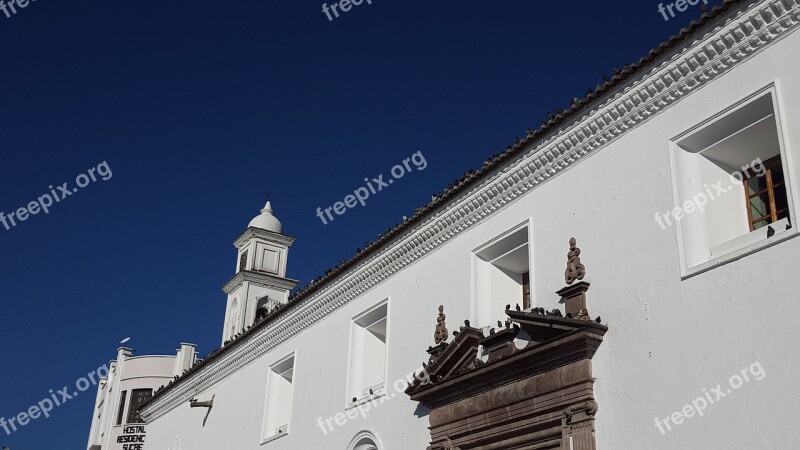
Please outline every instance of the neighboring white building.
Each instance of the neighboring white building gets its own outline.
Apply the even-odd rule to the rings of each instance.
[[[800,395],[797,336],[800,248],[797,223],[800,152],[800,0],[728,0],[718,8],[574,105],[436,198],[407,221],[289,299],[295,281],[285,277],[290,243],[268,205],[235,242],[237,271],[223,289],[228,296],[222,347],[156,395],[141,409],[148,428],[147,450],[297,450],[406,450],[432,448],[507,449],[634,450],[795,448],[800,438],[796,400]],[[590,400],[544,414],[537,409],[554,389],[545,380],[569,385],[565,378],[546,379],[505,399],[479,397],[487,406],[502,401],[509,405],[479,417],[470,415],[474,404],[460,402],[451,419],[470,423],[441,435],[442,415],[405,395],[408,377],[428,356],[424,350],[447,334],[454,342],[437,346],[446,357],[464,351],[472,354],[434,384],[446,393],[447,383],[474,376],[494,359],[472,327],[459,325],[464,319],[485,331],[512,316],[527,331],[537,327],[535,313],[550,327],[562,324],[571,337],[592,330],[596,344],[581,363],[590,376],[579,394]],[[576,237],[590,290],[586,308],[604,324],[571,331],[579,322],[538,310],[559,308],[570,237]],[[496,440],[515,401],[531,401],[529,429],[507,430],[524,439],[552,439],[540,445],[480,444],[483,435]],[[500,363],[551,344],[513,327],[496,334],[517,336]],[[722,395],[701,414],[688,414],[687,406],[712,393],[720,383]],[[462,331],[457,338],[437,324],[438,305],[443,305],[450,331]],[[442,356],[433,348],[431,362],[442,371]],[[572,248],[569,274],[575,275],[577,248]],[[662,431],[655,419],[672,418],[670,427]],[[498,388],[499,379],[486,378],[486,389]],[[727,390],[735,376],[749,380]]]
[[[146,427],[137,410],[145,402],[151,398],[154,391],[183,373],[196,362],[195,344],[182,343],[175,356],[134,356],[131,348],[119,347],[116,360],[111,360],[108,378],[100,378],[96,399],[87,449],[92,450],[143,450],[145,441]]]

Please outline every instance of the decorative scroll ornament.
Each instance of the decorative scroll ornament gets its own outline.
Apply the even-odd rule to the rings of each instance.
[[[438,308],[439,314],[438,312],[437,323],[434,338],[435,344],[440,344],[444,342],[448,339],[448,331],[445,322],[446,316],[443,311],[444,307],[441,304]]]
[[[570,249],[568,253],[568,264],[565,273],[565,280],[567,284],[571,284],[576,280],[582,280],[585,275],[585,267],[580,260],[580,254],[581,250],[576,245],[576,240],[573,236],[569,241]]]
[[[568,407],[563,411],[565,415],[569,420],[572,416],[578,413],[583,413],[588,416],[591,417],[595,416],[598,411],[598,403],[594,400],[590,400],[579,404],[572,405]]]

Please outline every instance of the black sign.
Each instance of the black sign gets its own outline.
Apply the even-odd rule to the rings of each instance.
[[[126,426],[123,430],[123,434],[118,437],[117,443],[124,444],[122,447],[123,450],[144,450],[145,434],[145,426]]]

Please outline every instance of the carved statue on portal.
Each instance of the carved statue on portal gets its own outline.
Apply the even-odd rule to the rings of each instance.
[[[581,309],[576,318],[579,320],[592,320],[589,314],[588,309],[584,308],[582,309]]]
[[[441,304],[438,308],[439,313],[438,314],[436,327],[434,337],[435,344],[440,344],[444,342],[448,339],[448,331],[445,322],[446,316],[443,311],[444,307]]]
[[[576,240],[573,236],[569,241],[570,247],[568,254],[568,264],[565,273],[565,280],[567,284],[571,284],[576,280],[582,280],[585,275],[585,266],[581,263],[580,258],[581,249],[576,246]]]

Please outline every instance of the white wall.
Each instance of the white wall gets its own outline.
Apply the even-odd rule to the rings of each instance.
[[[593,316],[600,315],[610,328],[593,362],[599,408],[596,427],[599,449],[628,449],[673,450],[677,448],[793,448],[800,435],[795,423],[800,387],[795,381],[800,365],[794,324],[800,312],[796,296],[800,283],[797,273],[800,239],[791,239],[682,280],[676,226],[662,230],[653,219],[655,211],[669,211],[674,205],[669,140],[771,83],[777,83],[789,161],[787,179],[797,187],[800,179],[797,166],[800,125],[800,86],[795,82],[800,69],[800,34],[794,33],[610,144],[602,150],[524,196],[277,347],[200,395],[202,401],[216,395],[211,413],[181,405],[149,425],[147,449],[252,449],[283,450],[304,448],[343,449],[361,430],[372,430],[382,442],[381,450],[424,449],[428,444],[428,421],[423,410],[392,386],[426,359],[425,349],[432,344],[438,305],[443,303],[451,332],[472,315],[472,251],[526,220],[532,220],[532,287],[535,306],[559,307],[555,291],[563,287],[569,237],[576,236],[589,283],[588,308]],[[344,411],[351,318],[389,297],[387,402],[325,435],[316,423]],[[260,446],[268,366],[296,351],[290,435]],[[768,375],[761,381],[751,382],[708,408],[704,417],[693,417],[663,436],[654,425],[654,417],[667,417],[699,396],[758,360]]]
[[[139,427],[145,424],[126,424],[131,397],[132,389],[157,389],[194,364],[195,358],[195,344],[181,344],[181,348],[177,350],[177,356],[134,356],[131,349],[123,348],[118,349],[117,359],[110,363],[109,376],[99,382],[95,405],[92,414],[92,422],[88,446],[89,450],[123,450],[125,444],[117,442],[119,437],[124,434],[135,436],[145,435]],[[121,406],[123,407],[122,423],[117,425],[118,412]],[[126,394],[125,403],[121,405],[121,394],[124,390]],[[136,432],[126,432],[129,425],[136,427]],[[129,445],[128,450],[137,450],[136,444]]]

